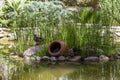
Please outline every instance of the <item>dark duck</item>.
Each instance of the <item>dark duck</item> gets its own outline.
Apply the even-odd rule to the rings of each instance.
[[[70,56],[74,56],[79,55],[80,49],[79,49],[74,46],[70,49],[69,50]]]
[[[38,37],[35,33],[33,36],[33,40],[35,41],[35,45],[39,45],[43,43],[44,39],[40,37]]]

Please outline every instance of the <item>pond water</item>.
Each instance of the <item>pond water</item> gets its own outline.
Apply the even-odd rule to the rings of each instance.
[[[22,61],[10,60],[4,59],[6,60],[0,60],[4,62],[0,64],[0,80],[120,80],[120,60],[112,61],[113,62],[101,63],[79,63],[65,62],[61,62],[57,63],[53,62],[54,63],[40,62],[26,62]]]

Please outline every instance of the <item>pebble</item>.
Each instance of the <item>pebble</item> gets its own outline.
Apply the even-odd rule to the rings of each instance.
[[[37,56],[36,59],[38,61],[42,60],[41,59],[41,57]]]
[[[56,57],[50,57],[51,62],[52,61],[56,61],[57,60]]]
[[[76,62],[74,61],[79,61],[81,58],[81,56],[72,56],[74,57],[70,57],[69,56],[68,61]]]
[[[0,34],[0,38],[3,38],[4,36],[4,34]]]
[[[0,49],[3,49],[4,47],[5,46],[0,46]]]
[[[35,61],[37,59],[34,57],[30,57],[31,60]]]
[[[60,61],[65,61],[67,59],[63,56],[59,56],[58,59]]]
[[[43,61],[49,61],[50,59],[50,57],[46,56],[44,56],[40,59]]]

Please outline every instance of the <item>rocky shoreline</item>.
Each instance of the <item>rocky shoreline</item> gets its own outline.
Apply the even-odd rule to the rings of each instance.
[[[21,55],[19,53],[19,55],[14,53],[10,53],[10,57],[15,58],[19,60],[25,60],[36,61],[40,62],[42,61],[57,62],[61,61],[76,62],[106,62],[115,60],[120,58],[120,54],[119,52],[113,55],[109,56],[104,55],[94,56],[89,56],[83,57],[77,54],[75,53],[77,52],[72,52],[71,50],[67,51],[70,52],[71,55],[66,56],[62,55],[55,57],[57,56],[45,56],[47,55],[43,56],[37,56],[33,57],[32,55],[36,53],[38,51],[42,49],[42,47],[40,46],[33,46],[29,48]],[[4,41],[6,40],[10,42],[11,41],[15,40],[16,37],[15,34],[10,32],[10,29],[6,28],[0,28],[0,42],[1,42],[0,44],[3,44],[2,40]],[[92,48],[89,46],[87,46],[80,49],[84,50],[88,50],[92,52],[96,51],[103,54],[105,52],[101,49],[93,47]],[[10,49],[12,45],[13,47],[13,44],[9,44],[8,48],[9,47]],[[4,46],[2,45],[0,45],[0,49],[4,48]],[[8,44],[5,42],[4,42],[4,43]]]
[[[35,57],[31,56],[26,56],[22,57],[24,56],[20,57],[22,56],[18,55],[13,54],[15,55],[11,54],[10,57],[12,58],[16,58],[18,60],[32,61],[41,62],[89,62],[87,63],[96,62],[98,63],[103,62],[113,61],[119,59],[120,59],[120,53],[117,53],[117,54],[110,56],[103,55],[97,56],[92,56],[82,57],[78,55],[76,56],[56,56],[58,57],[52,56],[33,56]]]

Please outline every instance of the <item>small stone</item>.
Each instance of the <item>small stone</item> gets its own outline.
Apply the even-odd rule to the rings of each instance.
[[[0,34],[0,38],[3,38],[4,36],[4,34]]]
[[[69,56],[68,61],[74,61],[72,62],[79,61],[81,57],[82,56],[72,56],[74,57],[70,57]]]
[[[5,46],[0,46],[0,49],[3,49],[4,47]]]
[[[104,55],[100,55],[99,58],[99,59],[101,62],[105,62],[109,61],[109,57],[108,57]]]
[[[116,57],[118,59],[120,59],[120,55],[117,54]]]
[[[91,56],[87,57],[83,60],[86,62],[95,62],[99,61],[99,58],[95,56]]]
[[[56,61],[57,60],[56,57],[51,57],[50,60],[52,61]]]
[[[50,57],[48,56],[43,56],[42,59],[50,59]]]
[[[17,59],[18,57],[19,59],[18,55],[12,55],[9,57]]]
[[[16,55],[16,53],[12,53],[14,52],[10,53],[10,55]]]
[[[35,61],[36,60],[35,57],[30,57],[31,60]]]
[[[120,52],[117,52],[116,55],[115,55],[117,59],[120,59]]]
[[[50,59],[50,57],[46,56],[44,56],[40,59],[43,61],[49,61]]]
[[[11,41],[16,39],[16,34],[14,33],[9,33],[7,36],[9,37],[9,41],[10,39]]]
[[[0,28],[0,31],[10,31],[10,29],[8,28]]]
[[[58,59],[60,61],[65,61],[67,59],[63,56],[59,56]]]
[[[23,58],[26,60],[30,60],[30,57],[26,56]]]
[[[16,46],[12,44],[11,43],[8,47],[8,48],[12,48]]]
[[[41,57],[37,56],[36,59],[38,61],[42,60],[41,59]]]

